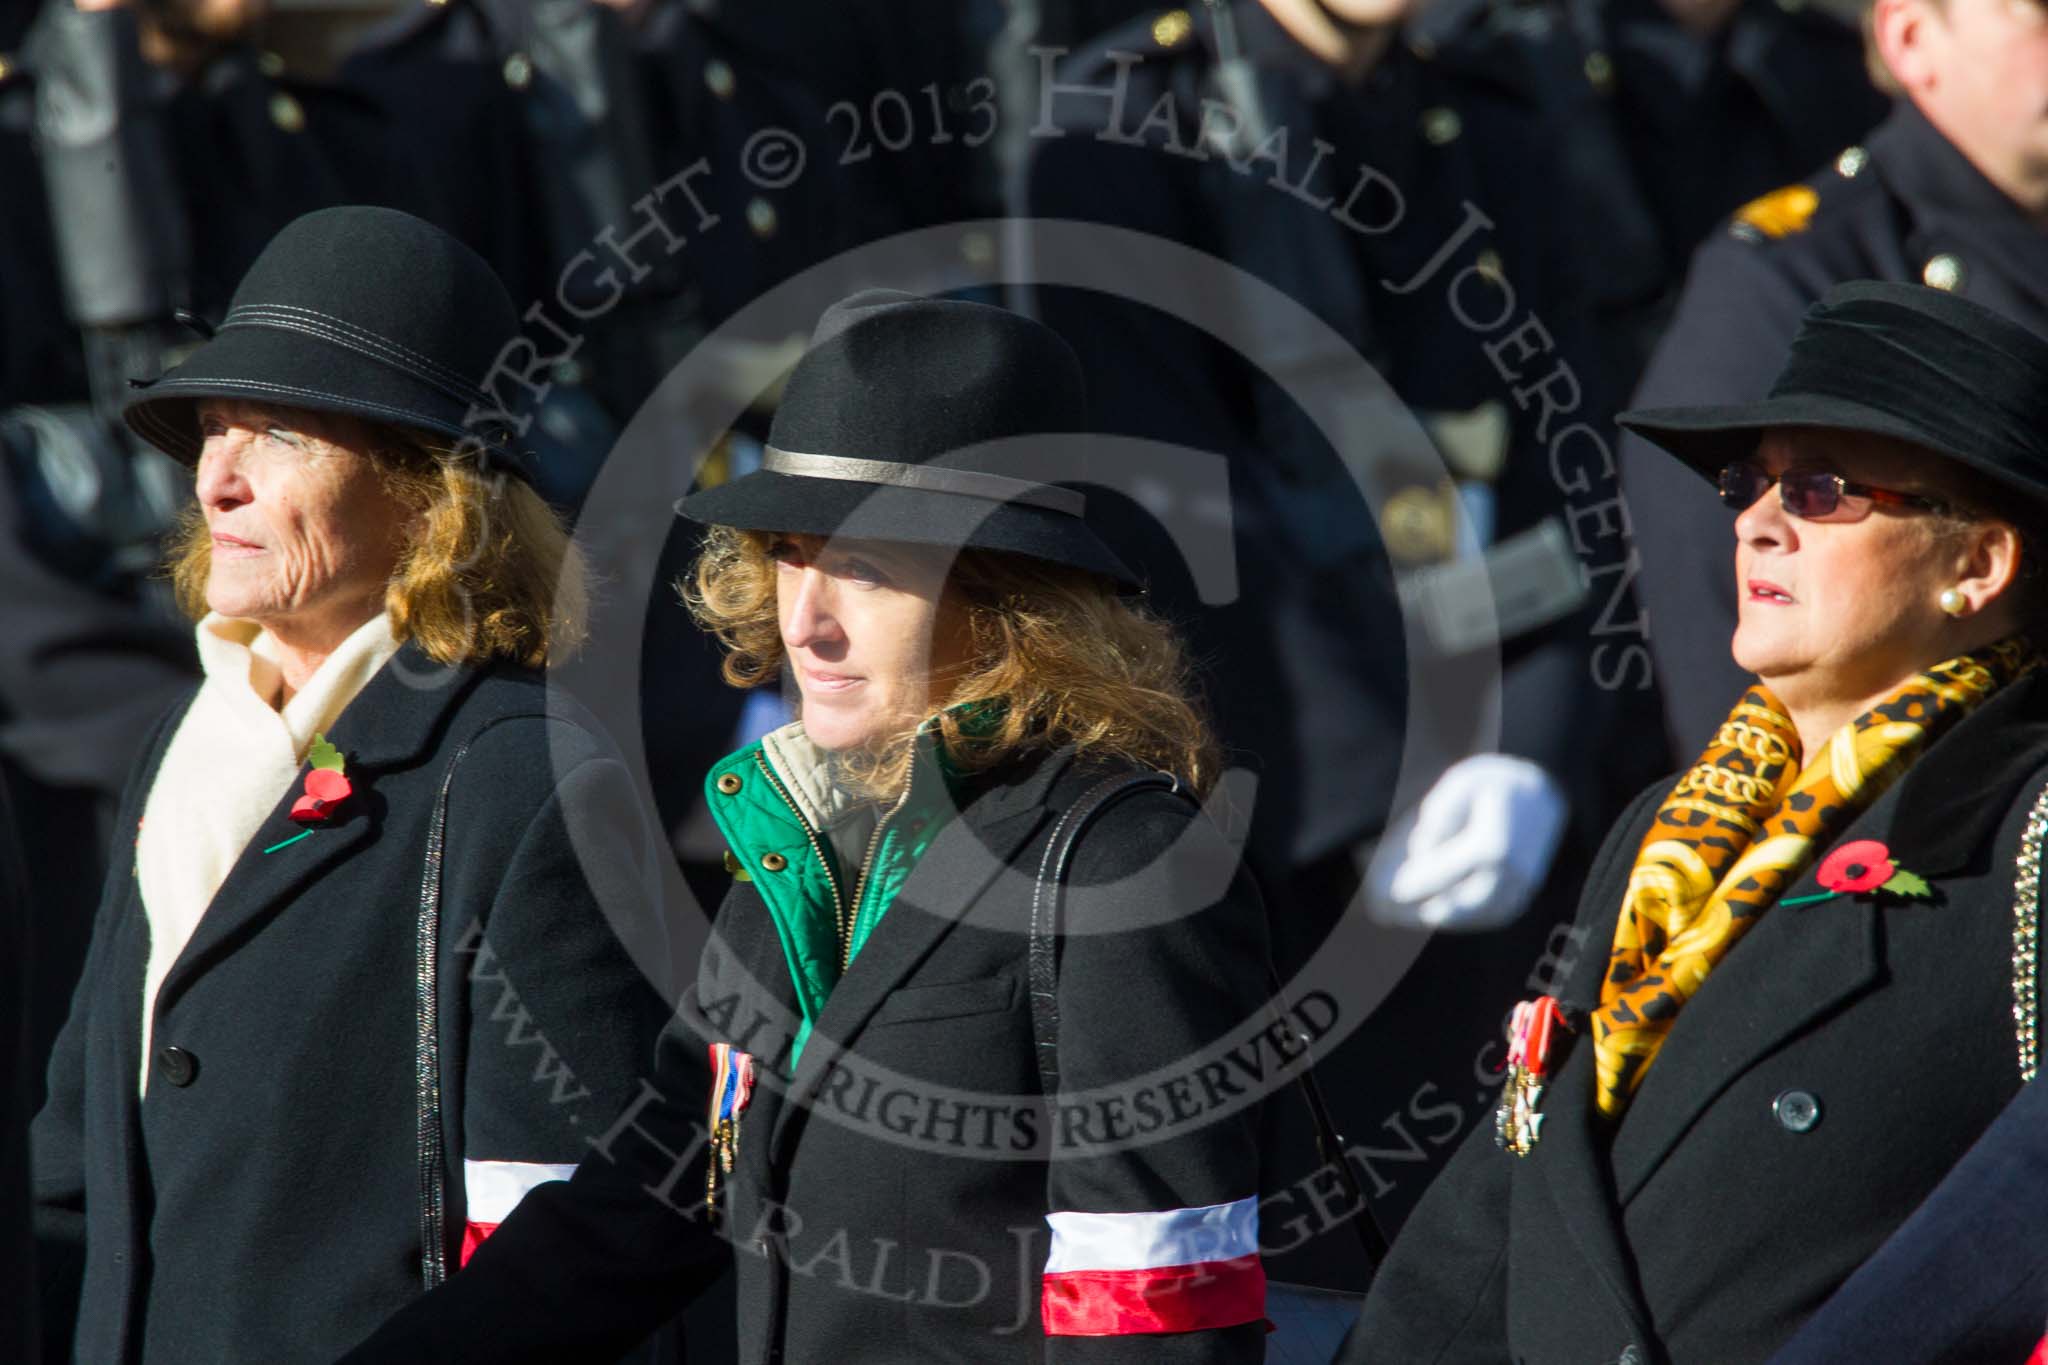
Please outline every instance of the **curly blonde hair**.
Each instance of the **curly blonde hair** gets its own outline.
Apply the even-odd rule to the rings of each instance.
[[[946,691],[938,721],[949,760],[962,771],[983,771],[1032,750],[1073,745],[1082,756],[1115,757],[1171,773],[1198,796],[1206,794],[1220,770],[1220,750],[1203,713],[1186,650],[1175,628],[1092,573],[1018,555],[972,549],[960,553],[947,579],[947,593],[963,611],[971,658],[956,683]],[[714,525],[679,591],[698,624],[713,633],[724,647],[723,676],[735,687],[752,688],[779,680],[784,654],[777,613],[775,564],[769,534]],[[839,777],[858,789],[879,795],[899,787],[910,760],[910,732],[839,757]]]
[[[363,456],[374,460],[388,491],[419,517],[420,529],[404,548],[385,597],[396,637],[414,640],[436,662],[450,667],[501,658],[536,668],[572,655],[586,639],[590,593],[588,565],[559,517],[529,485],[505,473],[485,475],[465,447],[441,445],[418,431],[371,425]],[[195,621],[207,613],[206,590],[211,564],[211,534],[196,502],[183,517],[170,553],[168,571],[180,608]]]

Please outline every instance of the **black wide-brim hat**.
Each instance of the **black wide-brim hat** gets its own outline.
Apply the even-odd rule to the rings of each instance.
[[[1710,480],[1727,464],[1753,456],[1760,435],[1769,428],[1802,427],[1881,435],[1911,442],[1970,467],[2037,503],[2048,502],[2048,341],[1999,313],[1943,291],[1919,285],[1866,281],[1838,285],[1808,310],[1766,399],[1748,404],[1643,409],[1621,413],[1618,422],[1675,455]]]
[[[346,206],[314,211],[291,222],[270,241],[238,285],[225,318],[203,343],[156,380],[138,382],[122,413],[134,433],[186,465],[196,464],[203,443],[196,416],[198,398],[224,398],[347,415],[442,437],[525,478],[531,475],[512,443],[511,417],[486,388],[503,351],[519,334],[518,314],[504,286],[484,259],[447,232],[405,212],[380,207]]]
[[[870,289],[828,308],[783,390],[759,471],[679,500],[675,510],[689,520],[744,529],[1002,551],[1079,568],[1134,587],[1137,578],[1087,524],[1083,492],[1034,476],[1033,441],[1050,448],[1088,427],[1082,367],[1070,346],[1045,325],[1000,307]]]

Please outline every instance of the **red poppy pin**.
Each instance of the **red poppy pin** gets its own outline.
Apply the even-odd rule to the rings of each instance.
[[[1899,868],[1884,843],[1874,840],[1858,840],[1842,845],[1827,856],[1816,870],[1816,880],[1827,890],[1822,894],[1781,901],[1781,906],[1815,903],[1844,895],[1877,893],[1903,900],[1928,900],[1933,895],[1929,884],[1919,875]]]
[[[274,853],[310,836],[315,831],[310,827],[322,824],[333,818],[339,805],[353,793],[353,787],[345,775],[345,763],[341,752],[316,732],[308,758],[310,765],[303,792],[294,801],[289,813],[291,818],[301,824],[309,826],[298,834],[265,848],[264,853]]]
[[[345,774],[345,762],[341,752],[325,740],[324,735],[316,733],[309,755],[310,768],[306,775],[304,791],[290,809],[291,818],[303,824],[323,823],[332,818],[336,808],[352,793],[352,787]]]

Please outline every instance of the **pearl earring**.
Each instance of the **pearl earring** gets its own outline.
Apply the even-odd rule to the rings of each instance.
[[[1961,590],[1951,586],[1940,593],[1938,601],[1942,610],[1952,617],[1962,617],[1968,608],[1968,600]]]

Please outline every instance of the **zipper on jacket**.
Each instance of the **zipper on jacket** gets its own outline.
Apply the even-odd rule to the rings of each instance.
[[[814,855],[825,873],[833,894],[836,924],[844,913],[844,896],[830,860],[825,853],[817,832],[813,830],[793,800],[783,788],[762,751],[756,750],[755,759],[761,771],[805,833]]]
[[[903,789],[894,803],[879,819],[870,839],[861,864],[851,908],[847,916],[842,935],[842,975],[849,969],[853,948],[852,941],[865,890],[882,836],[890,822],[907,804],[914,782],[914,767],[906,776]]]

